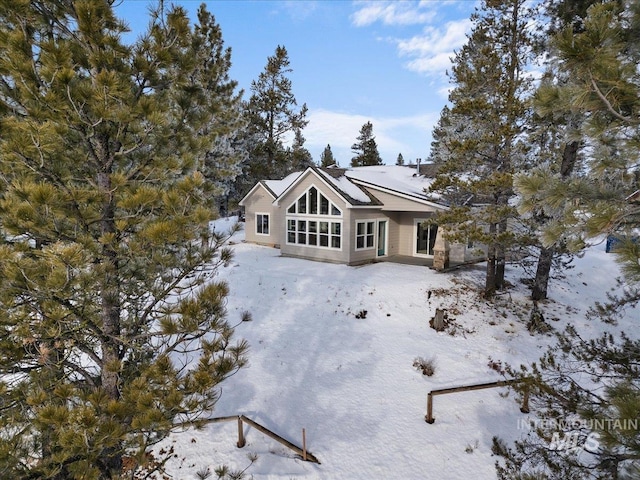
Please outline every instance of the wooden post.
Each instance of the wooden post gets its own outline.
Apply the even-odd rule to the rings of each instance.
[[[242,421],[266,435],[270,437],[294,451],[300,455],[304,454],[303,453],[303,449],[297,446],[263,426],[249,418],[241,414],[240,418]],[[317,458],[310,452],[306,452],[307,461],[308,461],[320,464]]]
[[[307,461],[306,441],[306,432],[304,427],[302,430],[302,434],[303,456],[302,454],[304,462],[305,461]]]
[[[237,419],[238,425],[238,438],[237,447],[240,448],[244,447],[246,443],[244,438],[243,429],[243,422],[240,416],[239,415]]]
[[[435,314],[435,316],[433,320],[433,328],[437,331],[443,331],[445,327],[444,318],[445,310],[437,308]]]
[[[525,413],[526,414],[530,413],[529,404],[529,390],[527,386],[524,387],[522,405],[520,409],[521,413]]]
[[[434,424],[435,420],[432,413],[433,407],[433,397],[432,392],[429,392],[427,396],[427,414],[425,418],[425,421],[430,424]]]

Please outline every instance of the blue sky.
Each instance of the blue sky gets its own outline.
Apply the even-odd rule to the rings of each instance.
[[[232,49],[232,66],[230,75],[245,92],[243,98],[249,99],[251,81],[257,79],[278,45],[285,46],[289,54],[293,92],[299,104],[307,103],[309,125],[304,129],[305,145],[316,162],[327,143],[341,166],[348,166],[353,154],[351,147],[364,123],[371,121],[381,157],[386,164],[394,164],[400,152],[407,163],[428,157],[432,130],[447,99],[448,79],[446,75],[453,52],[464,44],[471,25],[469,17],[478,2],[474,0],[370,1],[322,0],[315,1],[217,0],[205,2],[221,28],[225,45]],[[134,34],[143,32],[148,22],[147,8],[152,2],[144,0],[124,0],[117,8],[117,15],[126,20]],[[183,5],[193,17],[202,1],[183,0],[174,2]]]

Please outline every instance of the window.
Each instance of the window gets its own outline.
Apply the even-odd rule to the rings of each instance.
[[[287,243],[292,244],[341,249],[341,222],[336,222],[287,219]]]
[[[331,222],[331,247],[333,248],[337,248],[337,249],[341,248],[341,224],[336,222]]]
[[[329,213],[329,201],[324,195],[320,195],[320,214],[323,215],[328,215]]]
[[[342,242],[341,237],[342,224],[341,220],[334,217],[342,217],[342,211],[315,187],[311,186],[307,191],[295,200],[287,209],[287,233],[286,238],[288,244],[300,245],[320,248],[341,249]]]
[[[308,213],[307,212],[306,208],[307,206],[307,195],[305,194],[298,199],[297,206],[297,213],[302,214]]]
[[[308,245],[315,246],[317,246],[317,222],[315,221],[309,221],[308,224]]]
[[[356,223],[356,250],[369,249],[374,248],[374,243],[375,221],[363,221]]]
[[[287,209],[287,214],[310,215],[322,215],[341,216],[343,212],[326,197],[318,191],[316,187],[312,186],[292,204]]]
[[[309,213],[314,215],[318,213],[318,192],[316,188],[315,187],[311,187],[308,191],[309,205]]]
[[[269,235],[269,214],[256,214],[256,234]]]

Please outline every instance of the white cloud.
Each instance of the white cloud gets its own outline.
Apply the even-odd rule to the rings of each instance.
[[[425,114],[403,117],[381,117],[375,118],[341,112],[334,112],[320,109],[310,111],[308,116],[309,122],[303,133],[306,139],[305,146],[312,154],[315,161],[319,160],[321,153],[329,143],[333,154],[341,166],[348,166],[353,155],[351,147],[355,142],[362,126],[369,121],[373,124],[373,131],[380,155],[386,164],[395,164],[398,153],[402,153],[406,161],[411,161],[418,157],[424,158],[428,155],[433,127],[437,121],[439,113]],[[421,143],[423,147],[420,151],[415,151],[415,138],[424,139]]]
[[[405,40],[396,40],[399,54],[406,57],[413,57],[413,59],[406,63],[406,67],[410,70],[426,74],[443,74],[451,65],[451,59],[455,56],[455,51],[462,47],[467,41],[466,33],[471,29],[471,23],[469,19],[456,20],[445,24],[444,28],[438,28],[431,26],[425,27],[422,33]]]
[[[443,28],[438,28],[431,26],[426,26],[421,34],[415,36],[407,40],[398,40],[398,46],[399,52],[404,55],[411,54],[425,54],[446,52],[450,52],[464,44],[467,40],[466,35],[470,30],[472,24],[470,19],[459,19],[461,20],[451,21],[446,23]]]
[[[409,25],[426,23],[433,20],[435,13],[432,8],[427,8],[428,3],[422,2],[418,3],[407,1],[367,1],[365,2],[357,2],[356,5],[363,5],[351,17],[352,21],[355,26],[361,27],[370,25],[379,21],[386,25]]]
[[[408,37],[402,38],[395,37],[386,39],[396,45],[399,56],[408,58],[404,65],[408,70],[429,76],[444,78],[445,71],[450,68],[455,51],[462,47],[467,41],[466,35],[470,30],[472,25],[467,12],[463,14],[456,2],[444,1],[439,2],[423,0],[419,2],[411,1],[371,1],[355,2],[358,8],[351,18],[354,25],[360,27],[368,26],[378,22],[388,26],[401,26],[406,27]],[[442,23],[443,16],[457,11],[463,17]],[[411,30],[415,31],[415,25],[425,25],[420,33],[412,34]]]
[[[442,75],[451,69],[453,53],[446,52],[448,53],[441,53],[431,56],[422,56],[410,61],[405,64],[406,68],[415,72],[427,74]]]

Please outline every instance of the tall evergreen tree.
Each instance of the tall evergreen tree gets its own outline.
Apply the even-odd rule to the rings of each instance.
[[[401,166],[405,164],[404,159],[402,153],[399,153],[396,161],[396,165]]]
[[[560,59],[571,76],[571,81],[557,90],[558,98],[586,116],[580,131],[590,147],[583,152],[589,159],[584,175],[567,179],[557,175],[540,176],[524,183],[524,194],[538,195],[547,205],[562,205],[562,215],[544,230],[548,243],[566,235],[577,249],[588,239],[605,234],[632,235],[640,223],[640,211],[629,195],[639,189],[638,148],[640,144],[640,81],[637,70],[640,53],[640,5],[633,2],[607,2],[592,5],[579,32],[572,25],[560,30],[554,40]],[[508,371],[523,382],[516,388],[528,391],[534,414],[541,420],[528,436],[516,442],[512,449],[496,438],[493,451],[503,457],[497,466],[499,478],[544,478],[553,479],[576,478],[610,479],[637,478],[640,473],[640,431],[636,424],[627,421],[640,419],[640,375],[638,354],[640,346],[637,336],[606,330],[599,338],[589,339],[584,333],[570,327],[558,335],[558,342],[537,364]],[[590,315],[609,324],[616,323],[620,315],[634,315],[640,300],[640,246],[632,241],[625,241],[618,251],[624,270],[624,293],[619,297],[611,297],[607,304],[594,306]],[[550,448],[550,440],[574,437],[576,449]],[[556,419],[571,420],[563,429],[557,425]]]
[[[446,228],[449,239],[465,242],[470,241],[487,245],[487,266],[485,286],[485,295],[489,297],[504,286],[504,271],[507,251],[519,241],[514,231],[508,228],[508,222],[518,216],[510,201],[513,196],[513,173],[526,167],[526,149],[521,136],[528,113],[527,99],[532,85],[525,71],[532,54],[532,41],[527,24],[532,17],[526,0],[485,0],[482,5],[472,16],[473,28],[467,43],[455,57],[451,77],[454,87],[449,97],[451,107],[443,110],[441,119],[434,133],[431,157],[439,166],[438,174],[431,189],[451,201],[451,211],[438,215],[437,222]]]
[[[351,148],[356,155],[351,159],[351,167],[363,166],[382,165],[383,163],[378,151],[377,146],[373,132],[373,124],[369,121],[362,126],[356,143],[353,144]]]
[[[585,114],[574,110],[570,104],[562,99],[559,91],[572,83],[572,74],[567,70],[554,51],[554,46],[549,40],[558,29],[571,28],[577,33],[583,28],[583,21],[588,6],[596,2],[592,0],[555,0],[547,3],[548,34],[541,36],[540,46],[546,51],[549,59],[547,70],[534,97],[534,106],[537,114],[533,117],[529,137],[534,147],[532,151],[535,167],[532,171],[516,177],[516,186],[520,191],[520,212],[529,216],[536,230],[543,230],[545,226],[559,217],[566,206],[556,201],[553,206],[539,196],[526,193],[531,191],[530,184],[550,175],[561,178],[563,182],[568,182],[571,178],[582,174],[584,165],[580,151],[584,144],[580,127],[584,120]],[[535,275],[533,279],[531,296],[534,301],[546,299],[548,294],[548,286],[553,264],[563,269],[566,263],[560,259],[567,255],[566,238],[560,236],[552,243],[538,242],[539,251]]]
[[[235,83],[228,79],[229,51],[223,49],[218,25],[203,7],[195,30],[182,7],[165,10],[162,4],[154,11],[148,32],[128,47],[120,39],[125,29],[107,1],[62,2],[1,0],[0,5],[0,211],[4,236],[0,249],[0,410],[0,478],[102,479],[121,478],[124,454],[143,466],[148,449],[177,428],[201,423],[216,403],[220,383],[244,363],[245,343],[232,341],[233,330],[225,320],[226,283],[209,280],[212,273],[232,257],[221,236],[209,233],[212,186],[201,169],[219,134],[229,135],[227,109],[236,104]]]
[[[243,165],[245,165],[249,155],[246,143],[247,125],[241,100],[242,91],[236,92],[237,82],[230,80],[228,71],[231,66],[231,50],[224,47],[221,30],[210,13],[201,6],[198,12],[198,23],[194,27],[194,54],[198,55],[194,62],[200,65],[195,74],[205,93],[211,95],[211,106],[215,112],[208,123],[204,125],[202,133],[207,134],[215,131],[215,139],[206,154],[199,167],[204,175],[211,190],[207,192],[215,201],[219,210],[227,212],[229,195],[233,193],[233,186],[237,177],[241,175]]]
[[[305,139],[300,130],[296,130],[293,143],[291,149],[289,150],[290,164],[289,171],[302,171],[310,166],[314,165],[312,155],[304,146]]]
[[[250,184],[265,178],[279,178],[291,172],[286,148],[284,142],[286,136],[303,130],[308,123],[306,118],[307,110],[306,103],[298,109],[291,82],[287,75],[292,72],[287,50],[284,46],[278,46],[273,56],[269,57],[264,70],[251,85],[251,95],[247,107],[247,115],[249,123],[249,129],[255,143],[252,149],[250,163],[247,175],[251,179]]]
[[[621,10],[617,2],[608,2],[603,6],[596,4],[591,8],[584,32],[577,32],[570,26],[559,32],[555,39],[559,60],[571,82],[559,83],[540,92],[540,104],[548,110],[572,112],[583,116],[578,134],[587,144],[588,159],[582,175],[569,178],[542,171],[533,178],[523,177],[517,182],[526,207],[539,204],[549,208],[562,207],[560,215],[544,229],[543,239],[547,245],[566,235],[573,249],[579,249],[588,239],[606,233],[619,233],[637,222],[637,209],[627,198],[639,188],[636,154],[640,139],[640,121],[635,115],[638,104],[638,80],[633,69],[639,58],[638,25],[631,20],[636,18],[634,3]],[[638,265],[632,253],[629,269]],[[617,15],[629,15],[629,20],[620,20]],[[615,22],[609,27],[607,21]]]
[[[327,167],[338,164],[333,155],[331,148],[329,144],[327,144],[327,145],[321,154],[320,159],[320,166],[323,167]]]

